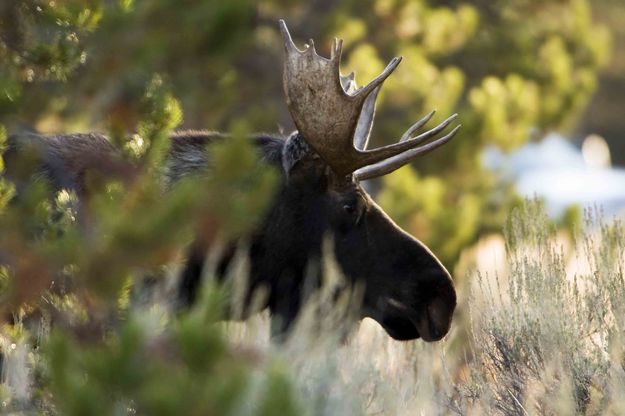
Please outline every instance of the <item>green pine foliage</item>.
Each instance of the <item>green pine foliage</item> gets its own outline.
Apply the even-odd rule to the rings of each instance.
[[[255,226],[273,197],[276,174],[259,163],[256,153],[242,131],[235,131],[233,137],[214,147],[214,161],[210,176],[185,179],[169,190],[163,182],[161,167],[169,145],[168,134],[181,120],[180,106],[159,76],[153,76],[141,101],[141,121],[136,129],[141,134],[117,145],[128,147],[119,149],[137,168],[126,178],[86,177],[92,198],[79,214],[76,210],[77,196],[62,190],[51,201],[49,188],[44,180],[35,180],[18,199],[4,205],[1,221],[0,249],[8,265],[1,270],[2,311],[12,322],[1,335],[9,347],[0,351],[12,360],[17,358],[11,348],[20,351],[36,346],[42,351],[20,363],[25,373],[21,395],[11,391],[3,406],[9,410],[75,415],[139,412],[145,414],[234,414],[244,401],[254,364],[229,348],[215,323],[224,313],[222,297],[217,289],[207,290],[206,298],[196,310],[152,332],[129,311],[129,284],[138,283],[148,270],[157,272],[172,262],[201,226],[217,240],[234,238]],[[269,414],[268,405],[279,403],[287,414],[298,414],[296,400],[281,390],[279,399],[271,397],[288,382],[282,373],[268,373],[267,391],[256,398],[259,405],[248,414]],[[78,218],[86,212],[89,216],[88,230],[83,229]],[[13,386],[15,380],[2,380]]]

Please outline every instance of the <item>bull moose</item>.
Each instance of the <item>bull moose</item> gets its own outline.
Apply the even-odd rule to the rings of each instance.
[[[310,262],[320,259],[325,236],[332,235],[334,255],[348,283],[363,285],[364,291],[360,311],[361,317],[370,317],[379,322],[391,337],[398,340],[422,339],[426,341],[438,341],[448,332],[456,303],[456,294],[450,274],[431,251],[422,243],[397,226],[362,187],[361,182],[387,174],[448,142],[458,131],[460,125],[442,137],[433,140],[457,118],[455,114],[427,132],[415,135],[432,117],[433,111],[409,128],[395,144],[367,150],[375,112],[376,97],[384,81],[399,65],[401,58],[394,58],[382,73],[365,86],[357,88],[353,73],[343,77],[340,72],[342,41],[335,38],[329,60],[318,55],[311,39],[302,52],[295,45],[283,20],[278,23],[284,39],[285,55],[283,82],[287,105],[297,130],[286,137],[262,135],[251,137],[263,161],[281,172],[279,190],[261,225],[248,236],[250,268],[249,293],[261,287],[268,289],[265,306],[282,322],[281,330],[288,331],[304,302],[303,288]],[[32,134],[11,136],[6,155],[7,177],[11,176],[11,157],[27,144],[40,148],[42,169],[55,189],[73,189],[80,195],[83,173],[116,151],[104,135],[90,133],[46,136]],[[210,144],[218,140],[227,140],[226,136],[206,132],[182,132],[173,134],[164,172],[168,183],[176,183],[182,176],[205,169],[209,164]],[[199,287],[208,248],[199,235],[190,248],[179,282],[179,302],[187,306],[194,301]],[[233,259],[230,251],[220,262],[224,266]]]

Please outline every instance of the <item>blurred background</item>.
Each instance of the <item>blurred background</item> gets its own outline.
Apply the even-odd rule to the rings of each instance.
[[[251,131],[288,132],[293,128],[281,89],[282,46],[276,20],[285,18],[298,45],[313,37],[321,54],[327,54],[334,35],[345,39],[342,73],[356,72],[360,86],[376,76],[393,56],[402,55],[405,59],[380,93],[371,146],[394,142],[408,126],[432,109],[439,110],[431,125],[458,111],[463,128],[452,143],[375,184],[376,198],[398,223],[423,240],[452,268],[463,249],[476,242],[480,235],[500,230],[506,214],[522,195],[543,197],[554,220],[566,224],[576,221],[580,207],[598,202],[617,214],[625,204],[625,178],[616,167],[625,163],[625,144],[620,136],[625,127],[625,28],[625,6],[620,0],[519,0],[515,1],[335,0],[296,1],[280,0],[181,1],[85,0],[30,1],[4,0],[0,5],[0,121],[9,131],[68,132],[93,130],[131,133],[137,130],[146,86],[157,77],[181,103],[184,119],[179,128],[226,130],[243,127]]]

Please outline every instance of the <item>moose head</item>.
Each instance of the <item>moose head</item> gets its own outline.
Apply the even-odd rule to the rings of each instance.
[[[361,185],[362,181],[387,174],[449,141],[458,131],[459,125],[446,135],[431,141],[458,116],[453,115],[437,126],[419,135],[413,135],[433,116],[432,112],[409,128],[396,144],[367,150],[374,116],[376,97],[383,82],[400,63],[400,58],[394,58],[380,75],[361,89],[356,86],[354,75],[341,76],[339,71],[342,42],[335,39],[330,60],[317,55],[312,39],[302,52],[295,45],[283,20],[279,25],[285,41],[286,54],[283,81],[287,104],[297,130],[286,139],[256,137],[265,160],[278,166],[283,174],[282,186],[263,224],[252,238],[250,250],[251,265],[250,282],[252,290],[264,286],[269,289],[268,305],[273,314],[282,318],[283,329],[288,329],[304,302],[303,289],[310,263],[321,258],[324,238],[331,234],[335,258],[348,282],[364,286],[361,316],[377,320],[391,337],[400,340],[421,338],[426,341],[438,341],[448,332],[456,302],[456,295],[450,274],[426,246],[397,226],[372,199]],[[189,275],[197,275],[197,268],[191,260],[183,280],[183,287],[188,295],[194,284],[190,284]]]

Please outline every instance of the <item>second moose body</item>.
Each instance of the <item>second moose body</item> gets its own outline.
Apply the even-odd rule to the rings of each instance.
[[[400,340],[421,338],[426,341],[440,340],[448,331],[456,304],[456,294],[450,274],[426,246],[399,228],[361,187],[360,181],[387,174],[450,140],[459,128],[436,140],[424,143],[437,135],[454,120],[452,116],[436,127],[415,137],[411,136],[431,118],[431,113],[407,130],[397,144],[366,151],[373,120],[376,96],[381,85],[400,62],[395,58],[381,75],[363,88],[357,89],[353,75],[344,78],[339,73],[341,42],[335,40],[331,59],[319,57],[310,43],[303,52],[295,48],[285,24],[280,21],[286,52],[284,84],[289,109],[298,130],[287,137],[256,136],[252,138],[264,162],[274,166],[282,173],[279,191],[262,224],[248,237],[250,262],[249,293],[262,287],[268,289],[266,305],[282,322],[282,330],[288,330],[304,303],[303,290],[310,262],[320,260],[325,236],[332,235],[335,257],[348,283],[365,287],[360,316],[377,320],[391,337]],[[40,149],[42,171],[56,188],[84,191],[81,181],[85,170],[103,167],[102,159],[115,154],[115,150],[103,135],[78,134],[61,136],[18,135],[10,139],[8,158],[25,146]],[[165,172],[172,184],[182,175],[202,170],[207,166],[211,142],[226,139],[215,134],[191,132],[174,134]],[[191,247],[180,282],[180,299],[184,305],[192,303],[199,288],[207,247],[201,235]],[[7,177],[12,176],[10,159],[7,163]],[[221,263],[226,264],[232,259],[225,257]]]

